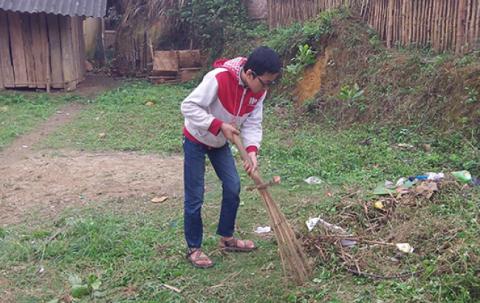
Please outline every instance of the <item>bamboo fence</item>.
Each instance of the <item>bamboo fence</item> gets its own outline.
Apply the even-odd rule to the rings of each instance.
[[[453,51],[457,53],[464,53],[480,47],[480,0],[268,0],[268,21],[270,28],[287,25],[296,21],[304,21],[313,17],[322,11],[343,6],[350,7],[353,12],[357,12],[368,24],[378,32],[380,38],[386,43],[387,47],[415,45],[420,46],[430,46],[438,51]]]

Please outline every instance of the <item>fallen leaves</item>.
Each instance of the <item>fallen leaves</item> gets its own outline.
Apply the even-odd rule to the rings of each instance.
[[[435,192],[438,192],[438,187],[437,183],[433,182],[422,182],[422,183],[415,187],[414,190],[416,194],[421,195],[427,198],[428,199],[430,199]]]
[[[157,196],[159,197],[155,197],[151,199],[151,202],[154,203],[162,203],[166,201],[167,199],[168,201],[168,196]]]

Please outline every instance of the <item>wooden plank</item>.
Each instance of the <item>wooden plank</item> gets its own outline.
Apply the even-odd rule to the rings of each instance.
[[[200,50],[196,49],[198,50],[178,50],[178,62],[179,68],[201,67],[202,65],[202,61],[201,57]]]
[[[76,77],[75,73],[73,45],[71,33],[72,33],[71,24],[71,18],[64,16],[59,16],[60,34],[62,49],[62,61],[64,81],[64,89],[68,91],[73,90],[76,86],[76,82],[75,84]]]
[[[84,74],[83,72],[85,64],[85,61],[82,57],[82,53],[81,48],[82,42],[80,41],[84,40],[83,33],[81,29],[83,26],[83,22],[81,17],[75,16],[72,20],[73,27],[72,33],[72,37],[74,48],[75,57],[76,79],[76,84],[80,83],[83,79]]]
[[[80,78],[82,82],[85,78],[86,72],[86,50],[84,37],[83,26],[83,20],[79,20],[80,25],[79,26],[79,34],[80,40],[79,38],[80,44],[79,43],[80,51],[80,67],[81,73]]]
[[[74,76],[75,88],[78,80],[79,69],[78,58],[79,54],[77,28],[77,18],[79,17],[73,16],[75,17],[70,17],[71,26],[70,31],[71,29],[70,36],[71,34],[72,48],[72,63]]]
[[[178,56],[176,51],[155,51],[154,53],[153,64],[153,70],[156,71],[178,71],[179,67],[178,62]]]
[[[10,45],[9,28],[8,24],[7,15],[3,10],[0,10],[0,73],[2,74],[2,78],[3,86],[9,88],[14,87],[15,83],[12,59],[10,51]]]
[[[45,84],[46,82],[45,75],[46,77],[46,67],[44,61],[44,51],[43,47],[41,31],[40,18],[39,14],[30,14],[30,22],[32,45],[31,50],[34,66],[34,70],[29,72],[34,73],[35,77],[35,82],[31,83],[30,86],[41,88],[46,88]]]
[[[28,86],[28,82],[27,69],[25,57],[24,47],[24,43],[22,31],[22,21],[18,13],[8,12],[9,31],[12,60],[15,83],[15,86],[22,87]]]
[[[49,93],[50,89],[50,85],[51,81],[50,76],[50,59],[48,39],[48,31],[46,17],[46,13],[40,13],[39,16],[40,40],[40,47],[42,51],[42,55],[41,59],[42,63],[42,67],[43,83],[41,83],[42,87],[46,88]]]
[[[200,69],[201,68],[187,68],[183,69],[180,69],[179,76],[181,82],[185,82],[190,81],[194,79],[198,76]]]
[[[33,50],[34,48],[31,28],[30,24],[31,18],[31,14],[24,13],[20,14],[22,27],[23,41],[23,45],[25,57],[25,61],[27,77],[28,81],[28,87],[32,88],[36,88],[36,77],[35,64],[35,60],[33,56],[34,51]]]
[[[52,14],[48,14],[47,17],[48,37],[49,43],[50,65],[51,85],[54,88],[63,88],[64,86],[63,70],[62,49],[60,36],[59,21],[59,17]]]

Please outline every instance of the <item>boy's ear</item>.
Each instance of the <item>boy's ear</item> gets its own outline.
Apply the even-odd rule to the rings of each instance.
[[[246,70],[245,73],[246,75],[251,77],[255,77],[255,73],[250,69]]]

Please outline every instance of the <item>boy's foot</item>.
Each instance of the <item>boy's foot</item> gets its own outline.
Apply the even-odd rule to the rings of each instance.
[[[222,237],[219,244],[220,248],[224,250],[224,251],[237,252],[249,252],[254,250],[257,248],[252,240],[243,240],[232,237]]]
[[[201,268],[208,268],[213,266],[213,262],[205,253],[204,254],[200,248],[190,248],[187,253],[187,259],[191,262],[194,267]]]

